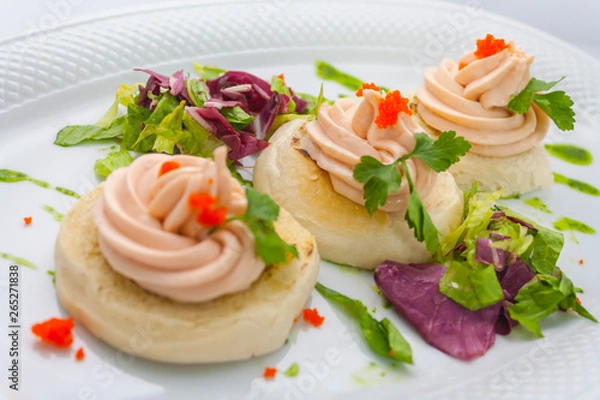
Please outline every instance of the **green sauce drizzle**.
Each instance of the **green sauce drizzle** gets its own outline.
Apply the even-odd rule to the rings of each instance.
[[[573,164],[586,166],[591,164],[593,160],[592,154],[587,150],[581,147],[575,145],[569,144],[546,144],[545,147],[548,153],[553,156],[562,160]]]
[[[11,261],[22,266],[27,267],[33,270],[37,270],[38,268],[36,265],[29,261],[19,257],[6,253],[0,253],[0,257]]]
[[[348,89],[353,92],[357,91],[365,81],[349,74],[339,70],[331,64],[321,60],[315,60],[315,72],[318,77],[324,80],[333,81]],[[381,87],[382,90],[389,92],[389,88]],[[339,94],[340,98],[350,96]]]
[[[564,217],[553,223],[554,228],[560,231],[575,231],[580,232],[586,234],[594,234],[596,233],[595,229],[588,225],[584,223],[567,217]]]
[[[80,195],[73,191],[72,190],[61,187],[55,187],[54,189],[57,191],[66,195],[69,196],[79,199],[80,197]]]
[[[567,177],[557,173],[553,173],[554,177],[554,182],[556,183],[565,185],[573,189],[583,193],[595,196],[600,196],[600,190],[593,186],[587,183]]]
[[[551,214],[552,213],[545,203],[542,202],[538,197],[534,197],[534,198],[524,200],[524,203],[528,205],[533,208],[537,209],[543,212]]]
[[[33,178],[28,175],[24,173],[6,169],[0,169],[0,182],[9,183],[13,183],[25,181],[28,181],[38,186],[48,189],[53,189],[59,192],[72,197],[79,198],[81,197],[75,192],[71,190],[65,188],[59,187],[54,187],[50,184],[46,182]]]
[[[343,86],[352,91],[358,90],[362,85],[363,81],[349,74],[343,72],[339,70],[332,65],[324,61],[317,60],[315,63],[316,75],[322,79],[326,80],[330,80],[335,82]]]
[[[51,214],[57,222],[62,222],[62,219],[63,221],[65,215],[59,212],[55,209],[52,207],[48,205],[43,205],[42,208],[47,212]]]

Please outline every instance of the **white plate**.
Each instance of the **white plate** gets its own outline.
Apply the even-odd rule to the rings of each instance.
[[[98,183],[93,173],[94,160],[102,155],[95,145],[66,149],[52,145],[56,132],[66,124],[91,123],[99,118],[108,106],[119,83],[146,80],[144,75],[130,72],[134,66],[150,67],[166,74],[182,68],[191,71],[191,62],[214,63],[228,69],[243,69],[267,78],[283,72],[295,90],[316,93],[319,83],[312,66],[313,59],[322,58],[364,79],[405,90],[421,83],[423,67],[437,64],[443,56],[457,57],[474,46],[474,40],[489,32],[514,40],[536,56],[532,75],[544,79],[568,76],[562,85],[577,102],[578,123],[574,133],[561,133],[553,128],[546,141],[580,143],[600,159],[599,112],[600,62],[557,39],[520,24],[470,8],[430,2],[322,2],[276,0],[259,2],[225,2],[137,12],[88,21],[0,44],[0,168],[9,168],[84,193]],[[0,252],[9,252],[31,260],[41,268],[37,272],[24,268],[21,277],[20,395],[8,390],[6,377],[1,377],[2,392],[6,398],[51,399],[312,399],[316,398],[523,399],[596,399],[600,397],[600,327],[589,322],[566,314],[556,315],[541,324],[547,337],[536,341],[519,328],[510,337],[500,337],[487,355],[472,362],[460,362],[424,344],[414,330],[391,311],[383,308],[369,273],[348,271],[323,263],[319,280],[324,284],[364,301],[379,317],[390,316],[412,345],[416,365],[394,368],[374,356],[348,320],[315,293],[309,303],[327,317],[320,330],[299,324],[290,335],[290,343],[271,355],[244,362],[201,366],[171,366],[129,358],[94,338],[83,327],[77,327],[75,348],[82,345],[88,353],[84,362],[75,362],[72,352],[47,351],[29,332],[31,324],[62,313],[47,271],[53,269],[53,245],[59,226],[40,206],[46,203],[66,213],[73,199],[28,183],[0,184]],[[600,316],[600,274],[597,236],[569,234],[559,264],[586,293],[581,297],[590,311]],[[543,215],[515,200],[511,205],[546,225],[563,215],[582,220],[599,229],[598,199],[557,185],[538,194],[555,214]],[[577,167],[551,158],[552,169],[600,187],[598,160],[591,167]],[[273,382],[260,378],[265,365],[285,369],[294,362],[300,363],[300,375],[293,379],[278,376]],[[0,368],[7,375],[9,344],[7,334],[0,334]],[[0,301],[7,301],[8,261],[2,260],[0,274],[3,283]],[[326,95],[333,97],[345,91],[335,84],[325,83]],[[335,365],[325,364],[327,352],[340,353]],[[1,332],[7,328],[7,311],[1,311]],[[22,218],[32,214],[34,225],[24,228]]]

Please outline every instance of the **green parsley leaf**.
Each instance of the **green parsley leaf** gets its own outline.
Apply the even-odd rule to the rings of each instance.
[[[389,358],[412,364],[412,352],[409,344],[391,322],[387,319],[379,321],[372,317],[363,303],[358,300],[352,299],[342,294],[317,283],[315,288],[323,297],[341,307],[359,324],[364,337],[370,348],[376,353],[383,357]]]
[[[204,66],[197,63],[193,63],[194,68],[200,77],[205,81],[217,78],[227,71],[219,68],[215,66],[210,66],[208,65]]]
[[[271,197],[254,189],[247,189],[246,194],[248,201],[248,207],[245,215],[250,218],[256,218],[275,222],[279,215],[279,206],[273,201]]]
[[[553,82],[545,82],[532,77],[527,86],[517,95],[513,95],[508,105],[508,109],[523,114],[527,112],[533,102],[552,119],[559,129],[564,130],[572,130],[574,127],[575,118],[574,120],[575,113],[572,108],[574,103],[570,97],[563,91],[556,91],[548,93],[539,93],[537,92],[549,90],[565,78],[565,77]]]
[[[439,242],[439,232],[433,223],[429,214],[422,202],[418,193],[415,189],[406,164],[405,161],[402,161],[403,170],[404,170],[409,184],[410,194],[408,202],[408,206],[406,211],[405,218],[410,228],[414,229],[414,235],[417,240],[421,242],[425,242],[427,250],[433,253],[437,249]]]
[[[560,130],[565,131],[569,131],[574,129],[575,118],[575,113],[572,107],[574,104],[573,100],[563,91],[555,91],[544,94],[534,94],[533,101],[541,110],[549,116]]]
[[[537,92],[549,90],[564,79],[566,77],[562,77],[561,79],[551,82],[545,82],[532,77],[526,87],[517,95],[513,95],[507,107],[511,110],[519,114],[525,114],[529,110],[533,96]]]
[[[239,105],[234,107],[223,107],[220,112],[230,123],[234,129],[239,130],[243,129],[254,120],[254,116],[247,114]]]
[[[122,149],[117,152],[111,153],[106,157],[95,162],[94,170],[96,174],[104,178],[106,178],[110,173],[119,168],[127,166],[134,160],[126,149]]]
[[[402,176],[398,168],[399,160],[387,166],[371,156],[362,156],[359,164],[356,165],[353,172],[353,177],[359,182],[365,183],[364,191],[365,207],[371,216],[381,204],[382,207],[386,202],[389,194],[395,193],[400,189],[402,181]]]
[[[284,373],[285,376],[290,377],[296,377],[299,373],[299,366],[297,363],[293,363]]]
[[[279,206],[267,195],[262,194],[254,189],[247,187],[246,192],[248,203],[248,208],[245,214],[238,218],[247,225],[255,237],[256,249],[257,255],[268,265],[286,262],[288,253],[297,258],[299,255],[295,245],[288,244],[279,236],[274,227],[274,221],[278,218],[279,212]]]
[[[465,155],[472,146],[462,137],[456,137],[456,131],[445,131],[436,140],[424,133],[415,133],[416,142],[414,150],[405,158],[414,157],[418,158],[427,164],[432,169],[437,172],[441,172],[446,170],[453,164],[459,161],[460,157]]]

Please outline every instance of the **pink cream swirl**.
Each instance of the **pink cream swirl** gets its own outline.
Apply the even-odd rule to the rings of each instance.
[[[422,131],[405,112],[400,113],[397,123],[384,129],[379,128],[374,122],[378,114],[378,106],[383,96],[376,90],[363,90],[363,99],[359,104],[350,99],[339,99],[331,106],[325,103],[320,107],[317,120],[307,123],[308,140],[304,141],[303,146],[317,165],[329,173],[334,190],[341,195],[358,204],[365,204],[363,184],[353,178],[354,167],[359,163],[362,156],[369,155],[385,164],[389,164],[412,151],[416,142],[414,133]],[[437,174],[418,159],[407,160],[407,166],[418,193],[424,198],[430,192],[437,178]],[[389,196],[385,205],[379,207],[382,211],[393,212],[405,210],[409,193],[407,180],[405,178],[399,191]]]
[[[479,58],[472,52],[467,54],[460,59],[458,64],[449,58],[444,59],[439,67],[426,69],[424,85],[419,88],[416,95],[419,101],[417,108],[419,115],[426,124],[440,131],[454,130],[472,144],[470,152],[481,156],[504,157],[521,153],[531,149],[542,141],[548,131],[549,119],[537,106],[533,105],[528,112],[522,115],[510,111],[507,107],[512,95],[517,94],[524,89],[530,79],[529,69],[534,57],[528,55],[520,48],[510,43],[507,48],[489,57]]]
[[[217,205],[227,207],[227,217],[242,216],[247,208],[247,200],[244,189],[231,175],[226,165],[227,150],[219,147],[214,153],[215,161],[191,156],[155,154],[141,156],[128,167],[117,170],[110,175],[104,185],[102,196],[94,208],[94,219],[98,230],[100,247],[104,256],[114,270],[131,279],[147,290],[180,302],[199,302],[211,300],[223,295],[245,290],[257,279],[265,268],[265,264],[256,256],[254,237],[245,224],[239,221],[228,222],[213,229],[196,222],[196,210],[187,203],[190,195],[197,193],[209,194],[217,199]],[[161,166],[168,161],[179,163],[179,168],[161,174]]]

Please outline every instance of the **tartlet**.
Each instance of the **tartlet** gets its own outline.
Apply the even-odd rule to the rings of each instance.
[[[316,282],[319,258],[314,238],[282,209],[274,227],[283,240],[296,246],[298,257],[279,264],[265,265],[254,252],[254,236],[236,220],[212,226],[202,226],[194,216],[195,210],[187,209],[188,201],[172,197],[174,193],[189,193],[209,184],[208,193],[215,194],[219,204],[228,204],[228,218],[245,210],[244,190],[231,176],[225,164],[226,149],[216,149],[214,161],[188,156],[147,155],[139,158],[128,168],[115,171],[106,182],[84,197],[71,209],[62,223],[56,246],[56,286],[59,299],[65,309],[96,336],[122,351],[152,360],[174,363],[202,363],[240,360],[274,351],[284,344],[296,316],[300,313]],[[209,260],[194,262],[197,250],[211,258],[211,246],[218,254]],[[164,165],[174,162],[182,166],[176,171],[163,172]],[[228,240],[237,241],[242,247],[228,251]],[[131,222],[146,234],[139,236],[132,232]],[[221,188],[230,194],[228,200],[219,197]]]
[[[417,241],[405,219],[408,185],[405,178],[399,191],[390,195],[385,205],[370,215],[364,205],[363,184],[352,178],[352,171],[362,156],[369,155],[386,164],[410,152],[415,144],[414,133],[421,131],[407,113],[400,113],[397,123],[384,129],[378,128],[374,123],[378,113],[377,105],[382,95],[374,90],[364,90],[364,98],[359,104],[350,99],[340,99],[331,106],[325,103],[319,108],[317,120],[309,122],[298,120],[284,124],[273,136],[268,147],[262,151],[256,162],[253,181],[256,189],[268,194],[316,237],[322,259],[372,270],[386,259],[401,260],[407,263],[424,262],[432,258],[424,244]],[[435,173],[419,160],[409,159],[408,165],[416,187],[433,222],[442,235],[456,228],[460,222],[463,209],[462,194],[449,172]]]
[[[481,191],[503,190],[505,195],[529,192],[538,188],[545,188],[551,185],[553,180],[545,150],[542,143],[549,127],[549,117],[534,103],[525,114],[519,114],[507,108],[512,96],[519,94],[530,82],[530,67],[534,57],[528,54],[520,47],[489,35],[484,39],[478,41],[478,49],[465,55],[457,62],[449,58],[444,59],[439,66],[425,70],[424,84],[417,89],[413,107],[415,119],[430,135],[437,136],[440,131],[454,130],[459,136],[463,136],[473,146],[468,154],[450,168],[460,188],[467,191],[475,181]]]

